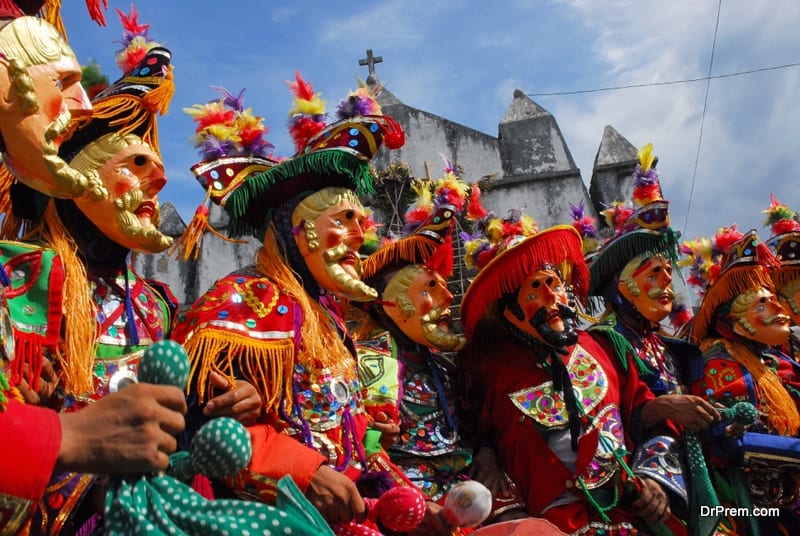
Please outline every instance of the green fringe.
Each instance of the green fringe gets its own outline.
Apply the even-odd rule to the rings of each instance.
[[[678,246],[679,238],[676,232],[670,228],[665,231],[656,232],[644,230],[631,231],[607,243],[594,258],[589,266],[590,278],[589,296],[601,295],[604,287],[609,281],[613,280],[630,260],[639,255],[648,254],[663,254],[675,265],[678,259]],[[676,270],[678,274],[682,275],[680,270]]]
[[[638,355],[634,348],[626,338],[614,329],[618,321],[615,314],[611,313],[604,319],[600,322],[588,328],[589,332],[599,332],[607,338],[613,349],[615,356],[626,373],[628,369],[628,361],[625,356],[631,355],[636,365],[637,370],[640,374],[648,372],[649,368]]]
[[[354,189],[358,195],[375,194],[373,179],[367,161],[342,149],[327,149],[304,154],[283,162],[268,170],[246,178],[242,185],[231,194],[224,207],[230,218],[228,235],[232,237],[241,237],[249,234],[261,240],[272,213],[272,209],[287,199],[275,199],[270,197],[270,190],[277,184],[285,183],[303,175],[312,175],[318,177],[317,184],[306,189],[313,191],[328,187],[340,186]],[[257,207],[263,211],[264,205],[268,207],[266,220],[257,224],[253,222],[253,216],[248,217],[252,208]],[[304,190],[298,189],[297,194]]]

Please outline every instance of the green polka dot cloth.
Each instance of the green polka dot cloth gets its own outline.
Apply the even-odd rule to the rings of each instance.
[[[167,475],[159,475],[125,479],[115,482],[107,494],[105,512],[105,534],[122,536],[181,535],[238,536],[330,536],[334,535],[319,513],[308,501],[288,476],[279,481],[276,507],[261,503],[228,499],[207,500],[181,481]]]
[[[193,438],[190,451],[172,454],[167,474],[131,476],[112,480],[109,484],[105,506],[105,533],[111,535],[173,535],[246,536],[295,535],[322,536],[334,534],[322,517],[287,475],[279,482],[276,506],[240,500],[227,499],[207,500],[185,483],[198,473],[214,478],[237,474],[249,463],[252,451],[248,433],[242,424],[232,418],[217,418],[205,423]],[[159,341],[146,350],[140,363],[139,378],[143,382],[184,386],[188,378],[190,363],[182,346],[172,341]]]
[[[138,375],[139,381],[148,383],[170,385],[184,388],[188,380],[190,371],[190,363],[186,352],[182,345],[174,341],[168,340],[162,340],[153,344],[145,351],[139,364]]]

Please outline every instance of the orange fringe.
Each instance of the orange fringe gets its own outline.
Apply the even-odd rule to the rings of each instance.
[[[319,304],[312,300],[301,284],[299,278],[286,263],[284,255],[278,245],[274,225],[270,224],[264,238],[263,245],[257,253],[256,262],[257,269],[275,283],[280,290],[293,298],[300,307],[304,318],[300,332],[302,345],[298,362],[329,368],[341,365],[343,356],[350,356],[349,352],[328,317]]]
[[[93,104],[93,115],[76,121],[76,130],[85,127],[92,119],[101,119],[108,120],[110,129],[119,135],[136,134],[155,151],[160,154],[156,116],[150,112],[140,97],[132,95],[123,94],[101,99]]]
[[[64,316],[64,352],[58,358],[65,377],[65,388],[67,393],[80,394],[93,391],[93,373],[98,327],[96,320],[97,313],[92,298],[86,267],[77,254],[77,246],[62,223],[56,211],[54,204],[50,202],[45,210],[42,229],[42,239],[45,246],[54,249],[61,257],[65,273],[64,290],[64,303],[69,309]]]
[[[153,79],[146,79],[145,83],[150,82],[158,86],[144,95],[143,100],[146,108],[153,114],[165,115],[168,111],[175,89],[173,70],[171,63],[168,67],[166,76],[163,79],[159,77],[153,77]],[[138,77],[137,81],[142,84],[142,79]]]
[[[232,378],[237,370],[257,389],[267,411],[276,409],[282,398],[286,399],[291,410],[294,344],[291,339],[276,340],[267,342],[232,333],[219,331],[201,330],[183,344],[191,363],[190,380],[188,385],[196,385],[199,402],[203,403],[213,396],[209,388],[209,376],[212,371]]]
[[[439,244],[422,235],[412,235],[382,247],[367,257],[362,264],[363,273],[362,280],[370,279],[383,270],[397,264],[415,263],[422,264],[437,250]]]
[[[722,339],[713,339],[705,342],[700,347],[704,352],[712,345],[718,341],[722,343],[734,360],[746,368],[754,377],[756,384],[756,390],[761,411],[765,414],[768,426],[771,430],[785,436],[794,436],[800,429],[800,414],[793,400],[774,371],[761,362],[760,358],[744,345],[736,342]]]
[[[64,38],[65,42],[68,42],[65,28],[61,14],[61,8],[62,0],[46,0],[43,9],[44,17],[47,22],[54,26],[60,35]]]

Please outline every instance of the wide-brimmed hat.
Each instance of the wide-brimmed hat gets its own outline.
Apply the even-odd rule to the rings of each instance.
[[[337,111],[337,121],[329,125],[325,123],[322,102],[308,83],[297,74],[297,81],[289,83],[296,97],[290,127],[298,151],[295,155],[260,173],[249,175],[229,195],[224,207],[230,219],[228,234],[233,237],[248,235],[261,239],[275,209],[306,192],[314,192],[327,187],[342,187],[352,189],[358,194],[375,193],[369,163],[383,144],[392,149],[401,147],[405,140],[402,128],[390,117],[381,114],[376,92],[362,86],[341,102]]]
[[[537,232],[534,227],[528,227],[533,233],[526,233],[523,226],[519,224],[520,216],[512,217],[498,223],[500,227],[511,232],[500,234],[486,244],[484,250],[467,246],[468,254],[472,253],[471,258],[481,260],[467,262],[480,270],[467,289],[461,304],[461,318],[468,339],[472,337],[477,323],[492,305],[505,294],[516,292],[524,280],[533,272],[547,265],[556,266],[561,272],[566,283],[572,286],[575,296],[585,305],[589,280],[589,275],[583,256],[581,236],[572,225],[557,225]],[[489,228],[496,226],[490,221]]]

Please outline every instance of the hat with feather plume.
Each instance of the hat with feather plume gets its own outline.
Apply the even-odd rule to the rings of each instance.
[[[734,225],[719,229],[713,239],[699,239],[681,244],[681,252],[688,257],[688,261],[681,261],[679,265],[688,266],[690,275],[686,281],[697,288],[702,300],[692,323],[690,338],[693,343],[699,344],[708,336],[717,311],[723,305],[742,293],[763,287],[772,290],[773,284],[769,273],[780,264],[778,260],[764,243],[760,241],[755,229],[742,234]]]
[[[406,139],[402,129],[391,117],[383,115],[377,102],[380,86],[369,87],[359,82],[359,87],[338,104],[335,123],[327,124],[324,109],[324,102],[309,83],[297,72],[294,81],[286,82],[294,95],[294,102],[290,113],[289,130],[295,142],[295,155],[264,171],[247,176],[229,195],[224,207],[230,219],[228,234],[233,237],[248,235],[261,239],[275,209],[291,199],[329,187],[342,187],[353,189],[357,194],[375,193],[369,163],[383,144],[389,149],[401,148]]]
[[[274,147],[265,137],[268,132],[263,117],[255,115],[251,108],[245,108],[244,101],[245,88],[235,95],[223,86],[210,86],[219,94],[218,98],[202,104],[197,104],[183,109],[197,124],[192,140],[202,159],[191,167],[192,172],[206,193],[203,201],[197,208],[186,230],[170,250],[170,254],[187,260],[191,257],[197,259],[204,234],[210,232],[224,241],[239,242],[223,235],[211,226],[209,219],[211,203],[224,207],[229,197],[250,176],[266,171],[279,164],[273,157]]]
[[[624,203],[614,203],[602,212],[608,224],[614,229],[614,233],[591,258],[589,269],[591,278],[589,294],[593,296],[602,296],[606,286],[614,281],[626,264],[636,257],[647,253],[662,254],[674,262],[677,261],[677,235],[670,226],[668,203],[663,197],[658,173],[656,169],[657,159],[653,152],[652,144],[648,144],[638,152],[639,161],[634,172],[634,182],[630,206]]]
[[[770,249],[780,261],[780,266],[771,271],[771,276],[778,291],[788,284],[800,278],[800,215],[781,202],[771,193],[769,207],[763,211],[768,216],[763,224],[771,229],[772,234],[765,242]]]
[[[444,175],[436,180],[417,179],[411,184],[416,196],[404,213],[404,235],[400,238],[386,241],[363,261],[362,266],[363,271],[362,280],[374,287],[371,282],[410,264],[422,264],[446,278],[452,275],[453,261],[452,233],[456,217],[464,211],[470,185],[465,182],[458,176],[456,167],[445,159]]]

